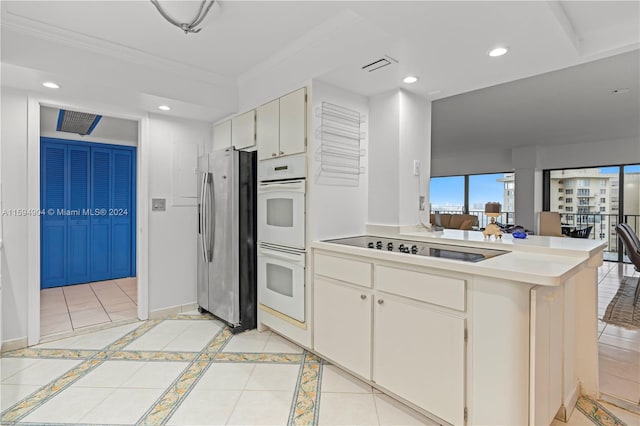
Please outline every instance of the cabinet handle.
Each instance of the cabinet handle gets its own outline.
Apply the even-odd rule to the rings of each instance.
[[[379,300],[377,301],[379,305],[380,303],[380,305],[384,303],[384,300],[382,299],[377,299]]]
[[[284,152],[282,151],[279,152],[280,155],[284,155]]]
[[[361,294],[361,296],[360,296],[362,300],[365,300],[367,298],[366,294]]]
[[[272,157],[276,157],[278,155],[276,153],[272,153]]]

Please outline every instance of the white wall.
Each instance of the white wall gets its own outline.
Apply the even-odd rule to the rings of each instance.
[[[172,206],[171,181],[173,143],[181,143],[199,146],[199,152],[209,151],[212,144],[212,127],[210,123],[168,117],[152,113],[149,118],[149,143],[150,149],[149,198],[165,198],[167,207],[165,212],[149,212],[149,312],[196,302],[197,270],[197,208],[193,206]],[[197,177],[194,170],[193,181],[194,189],[197,184]]]
[[[322,102],[328,102],[357,111],[367,119],[360,128],[362,132],[368,133],[368,98],[317,80],[313,80],[311,92],[311,115],[308,144],[309,160],[308,186],[309,210],[307,215],[310,233],[309,240],[320,240],[355,235],[364,235],[367,217],[368,199],[368,165],[367,156],[361,157],[360,164],[366,168],[366,173],[359,175],[358,186],[346,186],[325,181],[319,176],[320,164],[316,155],[321,146],[321,139],[315,134],[321,125],[322,121],[316,114],[316,110],[321,107]],[[368,149],[368,141],[366,137],[360,143],[360,149]]]
[[[2,236],[4,248],[2,252],[2,341],[26,338],[27,334],[27,274],[28,268],[27,235],[27,218],[7,215],[2,215]],[[2,210],[27,208],[27,97],[22,93],[3,87],[0,95],[2,122],[0,151],[2,192]]]
[[[368,223],[374,225],[408,226],[420,223],[418,212],[418,195],[423,194],[428,201],[428,186],[431,164],[431,104],[429,100],[402,90],[394,90],[370,98],[370,157],[369,204]],[[413,173],[413,160],[420,161],[422,170],[420,180]],[[425,213],[421,219],[427,223],[429,218]]]
[[[369,121],[369,185],[368,196],[369,200],[368,223],[383,225],[398,225],[399,221],[398,211],[399,201],[399,176],[398,172],[399,154],[398,146],[399,142],[400,110],[399,91],[396,90],[370,97],[369,108],[370,112]]]
[[[420,223],[419,210],[419,195],[425,196],[425,201],[429,199],[430,166],[431,134],[431,102],[410,92],[400,91],[399,156],[399,168],[398,172],[400,185],[399,190],[399,225],[412,225]],[[414,175],[414,160],[420,161],[420,177]],[[422,213],[422,220],[428,223],[429,217],[428,213]]]

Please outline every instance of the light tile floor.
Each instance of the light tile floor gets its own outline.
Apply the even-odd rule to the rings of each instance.
[[[52,288],[41,290],[41,306],[40,311],[41,328],[40,332],[42,337],[68,333],[87,327],[133,319],[137,319],[137,279],[135,277]]]
[[[271,332],[259,333],[254,330],[234,336],[218,321],[192,312],[169,319],[140,322],[75,336],[4,354],[1,362],[2,382],[0,406],[2,424],[28,423],[133,424],[270,424],[391,425],[436,424],[429,419]],[[639,362],[638,332],[621,329],[600,322],[601,389],[633,400]],[[583,407],[572,412],[568,425],[611,424],[640,425],[640,416],[612,405],[583,401]],[[606,262],[599,270],[600,316],[615,291],[621,276],[635,274],[629,266]],[[104,283],[89,288],[97,296],[115,290]],[[73,310],[88,290],[78,290],[68,305]],[[611,383],[622,383],[628,387],[615,388]]]
[[[638,273],[632,265],[609,262],[604,262],[598,271],[599,281],[598,290],[599,304],[598,308],[599,324],[599,357],[600,379],[600,391],[635,405],[640,413],[640,330],[630,330],[605,323],[600,320],[604,314],[607,306],[618,290],[620,282],[623,276],[637,277]]]
[[[219,322],[207,315],[201,316],[194,311],[165,320],[138,322],[63,339],[4,354],[1,363],[2,380],[0,409],[2,424],[68,424],[281,425],[319,424],[326,425],[431,425],[435,423],[338,368],[323,361],[274,333],[251,331],[234,336]],[[605,424],[640,424],[640,417],[610,405],[598,405],[594,402],[590,407],[597,407],[597,415],[589,415],[590,410],[574,410],[568,425]],[[612,423],[596,420],[609,414],[618,418]]]

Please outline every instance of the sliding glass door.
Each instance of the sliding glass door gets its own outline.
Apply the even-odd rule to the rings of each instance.
[[[623,261],[623,255],[615,227],[618,223],[625,222],[632,226],[637,234],[640,229],[640,165],[621,165],[619,166],[607,166],[576,169],[552,170],[546,172],[548,181],[545,197],[546,210],[560,212],[563,231],[588,230],[588,238],[606,241],[608,246],[605,252],[605,260]]]

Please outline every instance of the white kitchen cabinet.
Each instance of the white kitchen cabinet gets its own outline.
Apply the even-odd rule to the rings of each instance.
[[[256,111],[252,110],[239,115],[231,119],[231,137],[232,145],[237,149],[243,149],[255,146],[256,142],[256,132],[255,123]]]
[[[353,288],[347,285],[335,283],[316,276],[314,283],[314,348],[320,354],[340,365],[367,379],[371,378],[371,362],[372,292],[366,289]]]
[[[279,111],[280,101],[277,99],[257,108],[256,113],[256,139],[258,150],[258,159],[261,160],[278,156],[280,151],[279,146],[280,131],[279,120]]]
[[[214,151],[231,147],[232,143],[231,139],[232,133],[231,120],[227,120],[215,125],[213,128],[213,149]]]
[[[305,152],[306,148],[306,87],[298,90],[259,107],[256,112],[256,135],[258,154],[260,160]]]
[[[373,381],[388,390],[453,424],[464,424],[465,390],[465,318],[439,311],[427,305],[376,292],[374,307],[374,322]]]
[[[280,98],[280,117],[279,121],[280,129],[280,138],[279,151],[280,155],[287,155],[305,152],[306,142],[306,89],[302,88]]]

